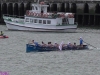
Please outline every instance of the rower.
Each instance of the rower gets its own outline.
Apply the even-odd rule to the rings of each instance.
[[[4,34],[1,30],[0,36],[3,36]]]
[[[3,31],[1,31],[0,36],[3,36],[3,38],[6,38],[6,35],[4,35]]]

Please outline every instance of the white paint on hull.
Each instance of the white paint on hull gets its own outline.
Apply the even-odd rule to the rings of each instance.
[[[53,26],[53,27],[52,26],[47,28],[47,27],[42,27],[42,26],[41,27],[38,26],[38,27],[33,26],[32,28],[31,26],[27,26],[22,24],[17,24],[16,26],[15,24],[12,23],[9,23],[9,22],[5,22],[6,23],[6,25],[9,30],[23,30],[23,31],[50,31],[50,32],[75,32],[77,28],[77,26],[76,25],[73,25],[73,26],[57,26],[55,27]],[[52,28],[51,27],[52,27]],[[54,28],[53,27],[54,27]]]

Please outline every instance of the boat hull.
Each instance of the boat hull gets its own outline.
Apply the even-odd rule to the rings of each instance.
[[[5,22],[8,29],[9,30],[16,30],[29,31],[42,31],[55,32],[75,32],[77,28],[77,25],[61,25],[63,26],[59,25],[37,25],[33,24],[35,25],[29,24],[23,24],[17,23],[6,21]]]
[[[55,47],[46,47],[36,46],[28,44],[26,44],[26,53],[31,52],[40,52],[53,51],[60,51],[59,48]],[[89,49],[87,45],[84,45],[83,48],[71,48],[73,49],[69,48],[62,48],[62,51],[73,50],[88,50]]]
[[[7,36],[1,36],[0,34],[0,38],[3,38],[1,39],[6,38],[10,38]]]

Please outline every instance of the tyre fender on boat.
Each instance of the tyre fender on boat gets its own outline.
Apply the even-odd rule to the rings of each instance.
[[[31,12],[29,12],[28,16],[31,16]]]
[[[65,13],[65,17],[72,18],[74,18],[74,14],[72,13]]]
[[[37,13],[37,16],[40,17],[40,13]]]
[[[34,12],[34,16],[37,16],[37,13]]]
[[[29,12],[29,16],[33,16],[33,12]]]
[[[38,13],[38,16],[41,17],[41,13]]]

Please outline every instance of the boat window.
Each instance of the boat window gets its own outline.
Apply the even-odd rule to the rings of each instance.
[[[65,22],[66,22],[66,18],[63,18],[62,21]]]
[[[51,21],[49,20],[47,20],[47,24],[51,24]]]
[[[33,23],[34,22],[33,19],[30,19],[30,23]]]
[[[39,23],[42,23],[42,20],[39,20]]]
[[[29,22],[29,18],[25,18],[27,19],[24,21]]]
[[[34,5],[32,9],[34,10]]]
[[[44,8],[45,7],[41,7],[42,12]]]
[[[38,20],[36,19],[34,19],[34,23],[37,23]]]
[[[38,10],[37,7],[36,8],[35,6],[36,10]]]
[[[46,24],[46,20],[43,20],[43,24]]]

